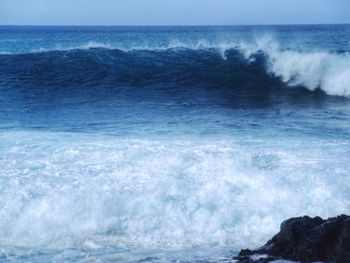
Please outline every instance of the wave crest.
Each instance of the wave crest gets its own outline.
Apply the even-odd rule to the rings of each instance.
[[[251,43],[243,42],[212,42],[204,40],[189,43],[178,41],[172,41],[166,44],[152,45],[137,45],[121,46],[98,42],[91,42],[73,47],[58,47],[54,49],[39,49],[29,54],[5,55],[1,56],[26,56],[23,60],[28,59],[29,55],[40,56],[40,62],[45,57],[49,61],[51,52],[67,52],[71,55],[77,51],[88,52],[97,58],[93,61],[85,59],[86,55],[77,54],[74,60],[80,60],[79,66],[83,71],[92,66],[83,63],[94,63],[93,67],[106,66],[114,67],[112,71],[114,76],[119,74],[134,79],[138,79],[141,74],[144,79],[152,80],[153,76],[148,75],[155,72],[164,79],[157,79],[161,81],[176,80],[180,76],[191,78],[198,76],[198,78],[188,79],[187,82],[195,82],[199,80],[210,84],[218,79],[228,79],[228,70],[232,69],[237,70],[230,75],[242,74],[241,79],[246,79],[247,74],[256,76],[256,72],[247,73],[250,69],[255,71],[257,67],[247,68],[245,63],[251,64],[258,63],[264,74],[277,78],[290,87],[302,86],[312,91],[319,89],[329,95],[350,97],[350,54],[346,52],[309,51],[287,50],[281,49],[276,41],[269,37],[262,37]],[[60,72],[64,72],[72,61],[57,58],[58,54],[53,54],[57,62],[62,63],[51,67],[60,67]],[[143,65],[146,69],[141,72],[135,71],[135,63]],[[6,68],[0,72],[6,72],[11,61],[6,61],[0,66]],[[215,79],[208,79],[208,77],[200,77],[208,74],[210,71]],[[129,72],[131,68],[140,75],[135,76]],[[188,72],[193,70],[196,65],[196,74],[189,75]],[[237,54],[242,56],[245,62],[239,61]],[[219,61],[215,55],[219,55],[223,61]],[[246,71],[242,73],[239,69],[244,67]],[[96,55],[96,48],[102,56]],[[77,72],[80,76],[85,72]],[[168,76],[176,72],[176,76]],[[33,63],[29,63],[31,67],[33,67]],[[101,58],[107,60],[102,62]],[[15,72],[16,68],[10,71]],[[61,56],[66,57],[66,53]],[[122,53],[127,53],[127,57]],[[215,70],[215,74],[211,71]]]
[[[266,57],[266,65],[269,73],[279,78],[291,87],[302,86],[307,88],[312,91],[320,89],[329,95],[350,96],[350,57],[349,53],[331,53],[322,51],[306,52],[291,50],[281,50],[276,42],[270,39],[259,39],[254,46],[241,44],[240,49],[247,59],[253,59],[258,52],[262,52]]]

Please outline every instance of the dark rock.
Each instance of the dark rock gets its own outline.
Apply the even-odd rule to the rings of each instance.
[[[307,216],[289,219],[281,224],[280,232],[276,235],[262,247],[256,250],[242,250],[237,258],[239,262],[249,263],[250,262],[256,262],[263,263],[278,259],[284,259],[295,260],[303,262],[312,262],[317,261],[343,263],[350,263],[350,216],[342,215],[335,218],[331,218],[324,220],[319,217],[311,218]],[[257,254],[265,254],[269,256],[254,261],[251,256]]]

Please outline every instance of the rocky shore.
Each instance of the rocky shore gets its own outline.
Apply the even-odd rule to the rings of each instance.
[[[350,263],[350,216],[345,215],[341,215],[337,217],[325,220],[319,217],[312,218],[307,216],[289,219],[281,223],[280,232],[277,234],[263,246],[256,250],[245,249],[240,252],[239,256],[235,258],[241,263],[267,263],[282,259],[303,262],[323,262]]]

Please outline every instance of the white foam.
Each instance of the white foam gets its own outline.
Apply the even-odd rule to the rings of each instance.
[[[267,139],[245,140],[241,139],[203,140],[196,139],[159,141],[147,139],[132,140],[72,134],[24,132],[1,133],[0,157],[0,245],[58,247],[78,243],[84,246],[97,247],[104,244],[134,244],[146,247],[185,247],[218,245],[231,247],[237,250],[244,247],[255,247],[262,244],[278,231],[280,222],[287,218],[306,214],[327,217],[346,212],[349,206],[347,189],[341,186],[350,184],[348,160],[350,145],[327,142],[308,142],[306,149],[303,139],[295,140],[292,146],[288,141]],[[336,172],[333,167],[342,168]]]
[[[240,48],[247,59],[252,59],[256,53],[263,52],[267,58],[267,67],[268,71],[292,87],[299,86],[303,86],[313,91],[318,88],[322,89],[326,94],[350,97],[350,55],[347,53],[341,54],[322,51],[310,51],[306,52],[291,50],[281,50],[277,42],[268,37],[262,37],[253,44],[241,43]]]

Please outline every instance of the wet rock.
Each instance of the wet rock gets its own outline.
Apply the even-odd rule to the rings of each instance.
[[[263,263],[268,262],[278,259],[294,260],[304,262],[313,262],[317,261],[343,263],[350,263],[350,216],[343,215],[325,220],[319,217],[312,218],[307,216],[289,219],[281,224],[280,232],[276,235],[262,247],[256,250],[242,250],[237,258],[238,262],[248,263],[253,262]],[[266,255],[260,258],[256,255]]]

